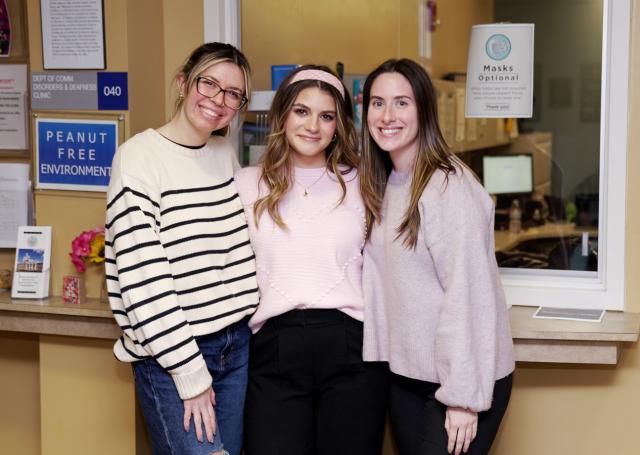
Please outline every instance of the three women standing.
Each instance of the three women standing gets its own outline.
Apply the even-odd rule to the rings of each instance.
[[[155,454],[241,454],[243,410],[247,378],[249,331],[246,320],[256,309],[258,302],[254,256],[249,243],[246,220],[233,181],[233,173],[238,167],[235,150],[225,136],[229,124],[248,101],[250,68],[244,56],[231,45],[209,42],[193,51],[176,78],[179,95],[173,119],[157,130],[149,129],[132,137],[119,148],[114,159],[107,199],[106,242],[106,265],[110,303],[116,320],[124,332],[113,348],[117,359],[132,363],[138,399],[143,411]]]
[[[236,173],[237,194],[231,176],[238,168],[234,150],[224,136],[231,120],[247,104],[250,68],[243,55],[231,46],[212,42],[195,49],[176,79],[180,95],[173,119],[163,127],[138,134],[121,146],[113,162],[107,209],[107,269],[111,307],[123,334],[114,347],[116,358],[133,364],[136,387],[155,453],[241,453],[243,409],[247,375],[249,326],[253,332],[247,400],[245,449],[247,454],[374,454],[380,451],[388,388],[387,361],[392,373],[390,407],[393,427],[401,454],[488,453],[509,399],[514,364],[507,315],[493,250],[493,207],[489,197],[467,168],[449,153],[438,127],[434,89],[425,71],[412,60],[387,61],[368,77],[364,89],[363,153],[359,163],[350,100],[341,81],[326,67],[305,65],[286,77],[276,94],[270,114],[271,130],[263,165]],[[258,309],[256,265],[262,300]]]

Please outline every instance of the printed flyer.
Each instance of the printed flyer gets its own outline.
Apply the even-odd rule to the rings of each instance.
[[[471,32],[468,61],[465,109],[466,117],[497,118],[531,118],[533,110],[533,68],[534,46],[534,24],[485,24],[473,26]]]
[[[18,231],[18,235],[14,268],[14,275],[12,291],[12,298],[37,299],[47,298],[49,293],[50,267],[51,243],[51,226],[21,226]]]

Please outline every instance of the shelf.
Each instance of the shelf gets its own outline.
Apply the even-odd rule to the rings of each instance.
[[[580,364],[617,364],[624,343],[638,342],[640,330],[640,314],[614,311],[607,311],[600,323],[542,319],[532,318],[537,307],[514,306],[509,311],[516,361],[521,362],[534,362]]]
[[[92,338],[116,340],[120,335],[121,331],[114,321],[109,305],[96,299],[87,299],[86,303],[75,305],[65,304],[60,296],[41,300],[31,300],[11,299],[9,292],[0,293],[0,331],[4,331]]]
[[[637,342],[640,334],[640,314],[634,313],[607,311],[601,323],[540,319],[533,318],[536,307],[513,306],[509,311],[516,361],[521,362],[533,362],[579,364],[617,364],[624,343]],[[4,331],[116,340],[122,334],[115,322],[108,304],[89,298],[86,303],[78,305],[65,304],[59,296],[41,300],[12,300],[8,293],[0,293],[0,331]]]

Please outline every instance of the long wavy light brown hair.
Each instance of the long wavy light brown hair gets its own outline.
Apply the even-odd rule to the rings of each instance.
[[[379,223],[381,219],[381,207],[388,178],[392,168],[392,164],[389,154],[380,148],[372,137],[367,124],[367,120],[372,86],[377,77],[385,73],[399,73],[411,84],[417,110],[418,132],[417,151],[413,168],[409,204],[400,224],[397,228],[396,240],[402,237],[404,247],[411,249],[416,248],[421,219],[419,209],[419,200],[430,179],[436,170],[443,170],[447,175],[455,173],[457,167],[453,164],[458,162],[451,154],[439,127],[435,89],[429,76],[419,64],[409,59],[392,59],[384,62],[367,77],[363,90],[363,106],[362,151],[359,170],[361,192],[364,201],[369,235],[375,223]]]
[[[276,224],[283,229],[287,228],[280,214],[278,207],[280,201],[293,184],[293,175],[292,150],[286,138],[285,123],[300,92],[309,87],[316,87],[331,95],[336,105],[336,137],[325,150],[326,164],[327,170],[335,175],[342,191],[342,195],[337,204],[342,203],[346,195],[346,187],[343,176],[358,166],[357,137],[352,119],[352,104],[346,88],[344,99],[336,88],[322,81],[311,79],[300,80],[291,84],[291,80],[296,73],[308,69],[319,70],[335,75],[327,66],[305,65],[296,69],[285,78],[276,92],[268,117],[270,131],[262,163],[261,180],[267,188],[267,194],[255,202],[254,211],[256,227],[265,209]]]
[[[215,42],[209,42],[201,45],[192,51],[192,52],[178,71],[176,77],[181,75],[184,79],[184,86],[187,90],[196,90],[196,78],[213,65],[223,62],[231,62],[240,68],[244,77],[245,86],[244,95],[249,100],[251,93],[251,69],[248,61],[242,52],[230,44]],[[174,105],[173,116],[175,116],[183,105],[184,97],[178,97]],[[219,136],[227,136],[230,128],[226,125],[225,127],[212,132],[212,135]],[[248,105],[248,101],[241,110],[245,110]]]

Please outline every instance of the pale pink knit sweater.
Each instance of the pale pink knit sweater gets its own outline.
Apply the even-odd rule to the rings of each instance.
[[[265,194],[264,184],[259,191],[260,167],[250,167],[239,170],[235,175],[236,186],[246,213],[251,243],[256,255],[258,285],[260,290],[260,303],[249,324],[254,333],[258,331],[266,320],[294,309],[337,309],[358,320],[363,321],[362,274],[362,251],[366,229],[363,203],[359,191],[357,174],[355,170],[343,176],[348,191],[342,204],[337,205],[341,195],[341,189],[334,175],[321,168],[294,168],[293,174],[296,182],[279,203],[280,213],[288,228],[284,230],[278,227],[265,211],[256,228],[253,208],[254,202]],[[309,194],[304,196],[305,187]]]
[[[365,302],[364,359],[370,361],[387,361],[395,374],[441,384],[435,399],[448,406],[457,406],[476,411],[488,410],[491,405],[494,382],[512,372],[514,368],[513,348],[506,305],[495,258],[493,224],[493,203],[484,189],[467,169],[458,168],[456,174],[450,175],[446,184],[444,171],[436,171],[424,191],[419,203],[421,221],[417,249],[409,250],[402,246],[402,239],[394,240],[401,220],[409,201],[411,174],[391,172],[384,197],[382,223],[373,227],[371,239],[365,248],[363,277]]]

